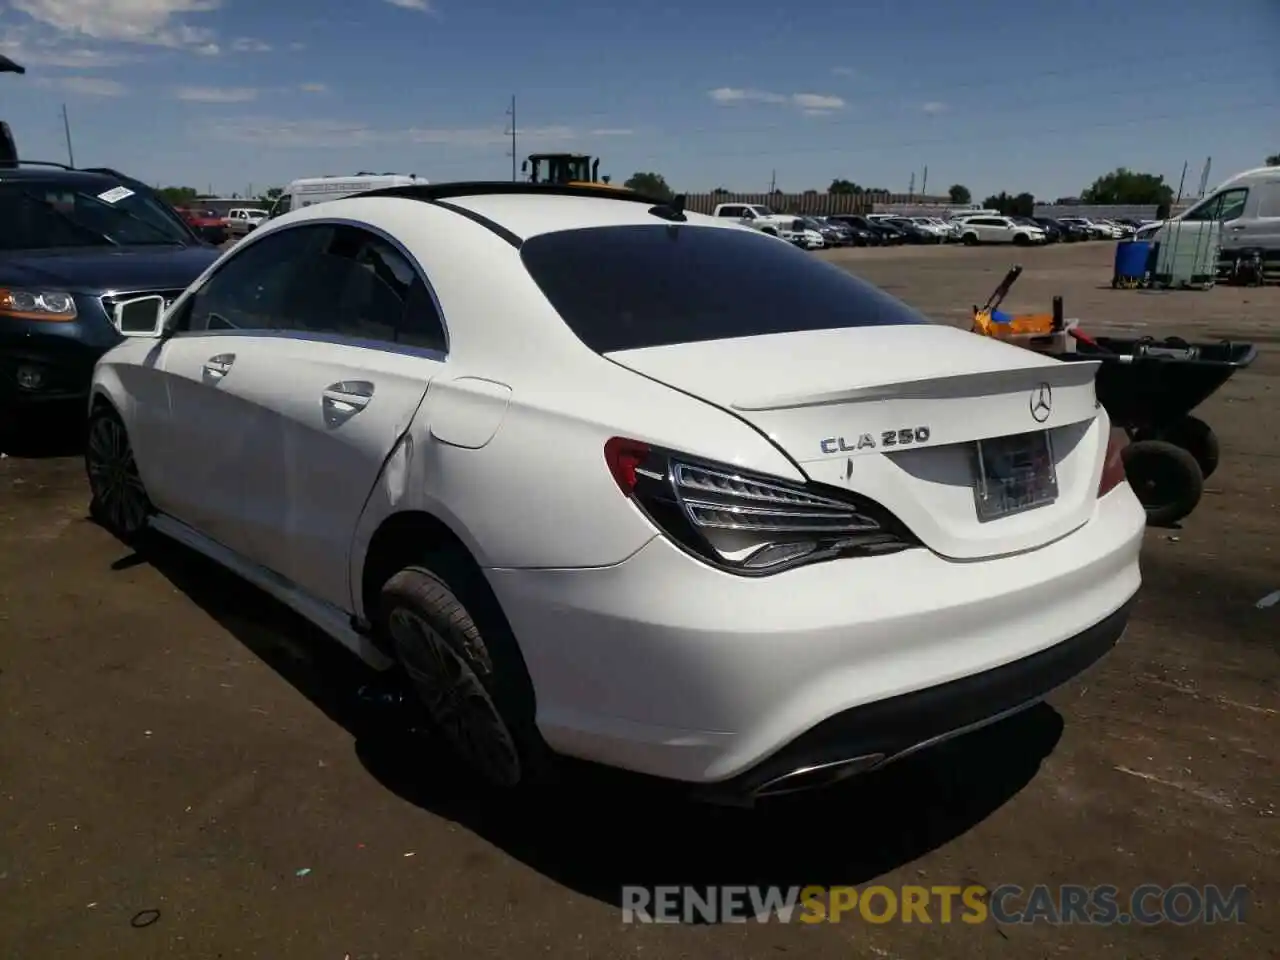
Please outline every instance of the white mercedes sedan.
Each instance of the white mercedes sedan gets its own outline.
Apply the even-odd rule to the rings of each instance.
[[[433,720],[480,782],[507,788],[542,780],[561,754],[688,783],[706,798],[735,802],[828,784],[1027,708],[1103,656],[1121,637],[1138,584],[1144,513],[1123,475],[1123,439],[1095,398],[1096,363],[1056,360],[933,322],[851,274],[745,227],[622,190],[474,183],[389,188],[296,211],[259,227],[167,307],[160,297],[138,297],[116,307],[122,342],[99,362],[93,379],[87,463],[94,515],[124,540],[154,530],[214,559],[299,611],[376,668],[402,667]]]

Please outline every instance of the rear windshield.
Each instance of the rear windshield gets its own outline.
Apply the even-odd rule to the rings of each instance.
[[[692,226],[647,225],[599,227],[542,234],[523,242],[521,256],[530,274],[573,332],[590,348],[600,353],[673,344],[824,329],[926,323],[930,321],[904,303],[851,274],[781,240],[754,231]]]

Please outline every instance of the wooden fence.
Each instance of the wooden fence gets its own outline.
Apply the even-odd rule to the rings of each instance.
[[[947,198],[912,196],[901,194],[829,194],[825,193],[771,194],[708,193],[686,195],[686,206],[690,211],[710,214],[718,204],[731,203],[764,205],[776,212],[820,216],[839,214],[864,214],[872,211],[877,204],[896,203],[947,203]]]

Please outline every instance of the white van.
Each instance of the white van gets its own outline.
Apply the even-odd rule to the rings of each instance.
[[[1225,250],[1258,248],[1280,253],[1280,165],[1253,169],[1232,177],[1187,211],[1164,223],[1144,226],[1138,233],[1139,238],[1161,241],[1176,229],[1181,239],[1204,229],[1206,224],[1221,223],[1221,243]]]
[[[275,218],[291,211],[321,202],[343,198],[371,190],[428,183],[427,179],[412,175],[386,174],[360,174],[355,176],[303,178],[292,181],[273,205],[269,217]]]

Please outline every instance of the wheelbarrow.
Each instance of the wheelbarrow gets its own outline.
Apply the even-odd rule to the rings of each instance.
[[[1171,525],[1191,514],[1202,498],[1205,480],[1218,468],[1221,445],[1211,427],[1191,413],[1235,373],[1255,361],[1258,352],[1253,344],[1227,341],[1193,344],[1181,339],[1090,337],[1079,328],[1078,321],[1063,318],[1062,297],[1054,297],[1052,314],[1006,314],[997,309],[1023,269],[1014,265],[983,307],[974,306],[972,332],[1018,344],[1064,361],[1101,361],[1094,385],[1099,403],[1106,409],[1113,425],[1124,429],[1130,440],[1124,454],[1126,475],[1153,525]]]
[[[1188,516],[1203,496],[1204,482],[1219,466],[1220,444],[1211,426],[1191,413],[1238,370],[1248,366],[1258,357],[1254,344],[1226,341],[1193,344],[1179,338],[1140,338],[1090,337],[1077,330],[1071,332],[1077,342],[1075,351],[1061,355],[1058,359],[1101,361],[1095,382],[1096,395],[1114,425],[1123,428],[1131,439],[1123,454],[1127,479],[1145,508],[1150,525],[1168,526]]]

